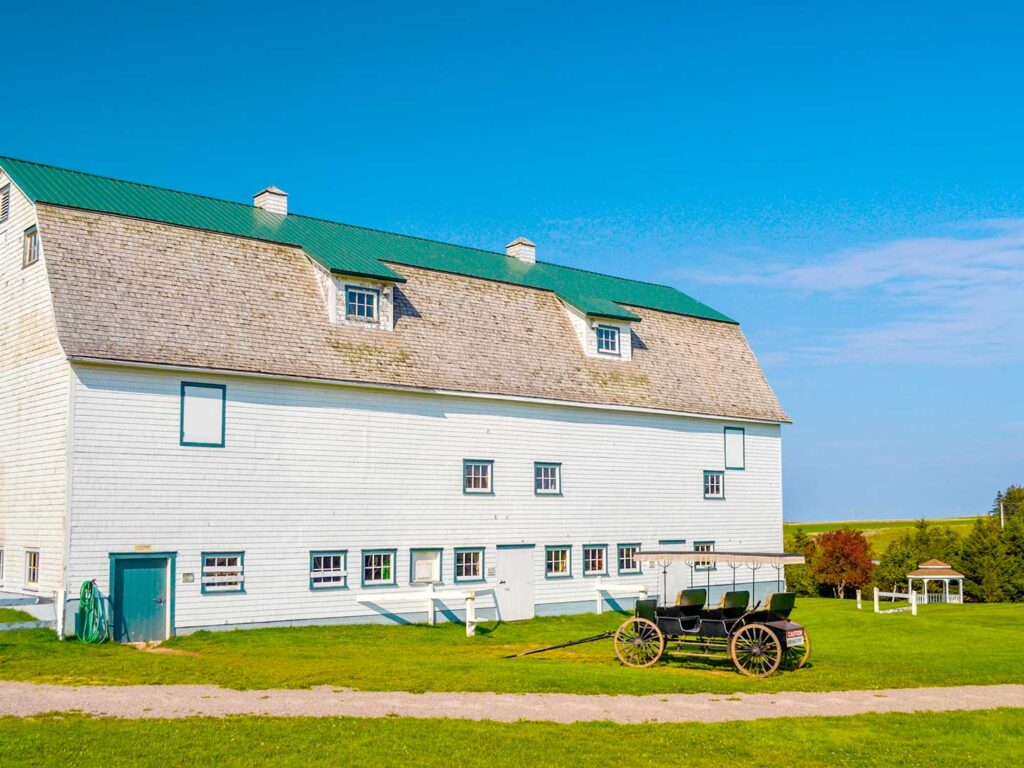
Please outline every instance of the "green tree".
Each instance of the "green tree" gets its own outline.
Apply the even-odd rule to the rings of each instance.
[[[928,559],[937,559],[950,564],[956,569],[960,561],[962,542],[961,537],[949,527],[930,526],[923,518],[915,526],[914,530],[897,539],[882,556],[873,576],[874,585],[886,590],[891,590],[906,582],[906,575]]]
[[[810,564],[814,554],[814,540],[806,534],[802,528],[797,528],[794,534],[786,537],[785,548],[787,552],[802,553],[805,557],[806,563],[802,565],[785,565],[785,574],[787,589],[801,596],[817,596],[819,592],[817,584],[810,571]]]
[[[977,521],[963,542],[960,570],[965,575],[964,590],[969,598],[983,602],[998,602],[1010,599],[1014,589],[1013,578],[1015,569],[1007,544],[1007,539],[997,517],[987,517]]]
[[[997,493],[991,512],[994,516],[998,518],[1000,511],[1000,505],[1002,502],[1004,515],[1006,518],[1015,517],[1020,518],[1024,512],[1024,486],[1016,485],[1010,485],[1006,490]]]

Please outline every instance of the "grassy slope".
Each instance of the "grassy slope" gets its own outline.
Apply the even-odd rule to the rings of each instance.
[[[10,623],[33,622],[38,621],[35,617],[21,610],[0,607],[0,623]]]
[[[898,520],[896,521],[862,521],[819,523],[785,523],[784,528],[784,536],[790,536],[800,527],[810,536],[846,527],[864,531],[876,555],[884,553],[891,543],[914,529],[917,521]],[[963,517],[959,518],[946,518],[929,520],[930,524],[940,527],[949,527],[960,535],[967,535],[974,523],[977,517]]]
[[[511,692],[644,693],[821,690],[1020,682],[1024,677],[1024,658],[1019,651],[1019,638],[1024,636],[1024,604],[932,605],[922,609],[918,617],[858,612],[851,601],[801,599],[793,618],[808,626],[814,645],[811,665],[758,682],[739,676],[726,660],[672,660],[644,670],[624,668],[616,661],[610,640],[523,658],[505,659],[506,654],[593,634],[618,625],[623,616],[611,614],[550,618],[488,626],[475,638],[466,638],[461,625],[305,627],[194,634],[165,643],[183,655],[156,654],[115,645],[96,647],[55,640],[52,631],[36,630],[0,633],[0,679],[72,684],[207,683],[236,688],[303,687],[324,684],[371,690],[465,690]]]
[[[180,765],[250,766],[256,764],[310,767],[343,765],[504,766],[663,766],[677,764],[700,767],[784,765],[788,768],[828,765],[887,766],[966,766],[1019,765],[1024,756],[1024,710],[1005,709],[978,713],[965,712],[868,715],[840,718],[799,718],[716,724],[664,724],[623,726],[601,723],[566,725],[526,722],[511,724],[393,718],[377,720],[244,718],[128,721],[74,717],[0,719],[0,764],[52,766],[132,766],[162,768]]]

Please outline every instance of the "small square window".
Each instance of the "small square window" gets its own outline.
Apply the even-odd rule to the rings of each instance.
[[[724,472],[706,470],[704,473],[704,498],[709,499],[724,499]]]
[[[441,570],[441,549],[412,549],[411,554],[411,584],[425,584],[440,583],[442,579]]]
[[[455,582],[483,581],[483,566],[484,552],[483,548],[455,549]]]
[[[347,587],[347,553],[343,550],[337,551],[322,551],[310,553],[310,588],[315,590],[326,589],[343,589]]]
[[[545,576],[548,578],[562,578],[571,577],[571,565],[570,554],[571,550],[569,546],[563,546],[559,545],[546,547],[545,556]]]
[[[620,332],[618,328],[613,326],[609,326],[599,325],[596,330],[597,340],[597,351],[600,353],[618,355],[620,350]]]
[[[369,322],[376,322],[378,318],[378,309],[380,292],[374,289],[351,286],[347,286],[345,294],[346,298],[346,318],[350,320]]]
[[[10,185],[8,184],[0,188],[0,224],[6,222],[9,217],[11,193],[10,192]]]
[[[395,561],[395,550],[371,551],[362,553],[363,563],[362,578],[363,586],[380,586],[396,584]]]
[[[621,574],[640,573],[641,569],[640,562],[637,557],[639,550],[639,545],[633,544],[620,544],[618,547],[618,572]]]
[[[26,230],[24,236],[23,267],[27,267],[38,262],[40,254],[40,241],[37,227],[33,226]]]
[[[585,545],[583,548],[584,570],[584,575],[607,575],[607,545]]]
[[[201,591],[205,593],[236,593],[244,591],[244,553],[238,552],[221,552],[217,553],[203,553],[202,558],[202,568]]]
[[[559,495],[561,492],[561,465],[557,463],[543,463],[539,462],[535,464],[535,493],[538,495]]]
[[[464,493],[488,494],[492,492],[493,461],[485,460],[464,460]]]
[[[706,552],[710,553],[715,551],[715,546],[714,542],[694,542],[694,552]],[[704,571],[711,570],[715,570],[715,564],[709,560],[707,561],[694,561],[694,569]]]
[[[40,576],[40,554],[38,550],[27,550],[25,554],[25,580],[27,585],[38,585]]]

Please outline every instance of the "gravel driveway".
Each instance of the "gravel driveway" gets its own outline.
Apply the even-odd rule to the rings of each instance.
[[[565,723],[584,721],[610,721],[623,724],[651,722],[707,722],[818,715],[851,715],[872,712],[979,710],[1000,707],[1024,707],[1024,685],[973,686],[856,691],[718,695],[706,694],[680,694],[649,696],[625,696],[548,694],[442,693],[367,692],[325,687],[297,690],[274,689],[241,691],[201,685],[137,686],[89,686],[77,687],[0,681],[0,715],[27,716],[59,711],[128,718],[178,718],[195,716],[260,715],[276,716],[433,717],[500,721],[535,720]]]

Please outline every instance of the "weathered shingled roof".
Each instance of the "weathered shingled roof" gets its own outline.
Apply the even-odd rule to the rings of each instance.
[[[0,156],[0,165],[30,200],[86,210],[92,210],[301,247],[331,272],[402,282],[403,277],[386,263],[425,268],[552,291],[587,314],[634,321],[636,317],[624,304],[731,323],[736,321],[671,287],[610,276],[543,262],[531,265],[499,253],[294,215],[281,216],[246,204],[237,203],[8,158]]]
[[[774,421],[788,421],[737,324],[625,302],[627,310],[638,315],[631,362],[612,362],[585,357],[565,310],[555,293],[513,281],[497,281],[390,260],[384,266],[401,271],[406,281],[395,290],[396,320],[393,332],[330,323],[313,264],[297,246],[210,231],[56,205],[40,204],[37,208],[59,336],[70,357],[158,364],[511,396]]]

